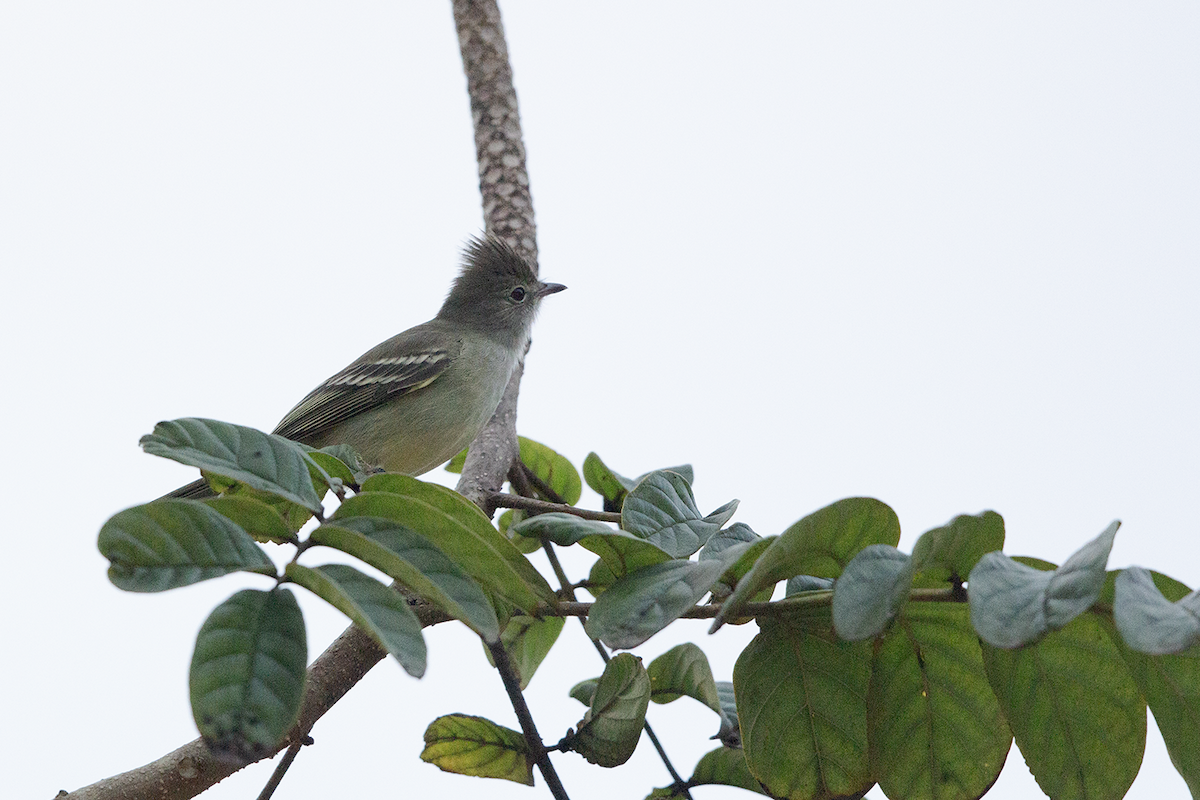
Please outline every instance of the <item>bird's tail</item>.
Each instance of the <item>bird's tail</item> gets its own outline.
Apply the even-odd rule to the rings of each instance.
[[[187,499],[203,499],[217,496],[203,479],[199,479],[164,495],[160,499],[172,498]]]

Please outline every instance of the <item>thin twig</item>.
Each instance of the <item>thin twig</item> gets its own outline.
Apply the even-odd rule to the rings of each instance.
[[[776,601],[746,603],[738,607],[736,617],[784,616],[799,609],[826,606],[831,603],[833,592],[829,589],[792,596]],[[908,602],[966,602],[966,598],[952,588],[924,588],[910,590]],[[594,604],[586,602],[561,602],[554,608],[538,609],[547,616],[572,616],[586,618]],[[721,604],[704,604],[691,607],[680,616],[686,619],[713,619],[723,610]]]
[[[570,800],[558,777],[521,691],[520,683],[507,651],[500,641],[487,644],[497,670],[500,674],[511,703],[520,723],[527,744],[553,796],[558,800]]]
[[[518,459],[518,463],[521,471],[527,480],[538,493],[542,495],[544,499],[550,502],[562,504],[567,504],[565,499],[560,495],[548,484],[544,481],[526,464]],[[530,496],[523,490],[520,494]]]
[[[510,508],[534,511],[541,513],[552,512],[559,512],[571,514],[585,519],[617,523],[621,523],[621,513],[607,512],[584,509],[569,505],[544,501],[512,494],[500,493],[494,493],[488,499],[489,504],[496,508]]]
[[[269,800],[277,788],[291,765],[303,746],[312,741],[308,736],[304,740],[296,741],[289,747],[280,760],[268,781],[256,800]]]
[[[566,574],[552,543],[544,541],[543,549],[560,584],[560,594],[575,602],[576,598],[574,586]],[[683,796],[689,800],[693,800],[689,790],[674,766],[648,720],[643,719],[643,727],[669,773],[677,785],[682,787]],[[537,476],[532,473],[525,464],[518,459],[513,471],[517,480],[510,480],[517,491],[523,494],[530,491],[530,485]],[[612,658],[599,640],[587,635],[593,644],[606,666]],[[562,499],[546,486],[547,493],[560,500]],[[556,748],[563,744],[564,739]]]

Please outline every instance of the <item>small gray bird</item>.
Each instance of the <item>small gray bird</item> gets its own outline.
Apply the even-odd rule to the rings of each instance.
[[[566,289],[564,285],[540,282],[528,262],[501,240],[489,236],[471,240],[465,249],[462,269],[436,317],[378,344],[313,390],[283,418],[273,433],[316,447],[345,443],[355,449],[368,464],[406,475],[419,475],[449,460],[474,440],[495,411],[514,370],[523,355],[541,298]],[[174,497],[198,497],[212,494],[202,480],[170,493]]]

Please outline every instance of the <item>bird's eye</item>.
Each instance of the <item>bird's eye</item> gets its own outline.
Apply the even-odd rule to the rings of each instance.
[[[514,288],[510,294],[511,299],[516,302],[522,302],[525,298],[527,293],[525,289],[521,287]]]

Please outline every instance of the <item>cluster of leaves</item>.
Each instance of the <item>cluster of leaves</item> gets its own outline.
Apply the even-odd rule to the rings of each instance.
[[[730,523],[737,501],[702,515],[691,491],[691,468],[678,467],[627,480],[590,454],[582,476],[620,519],[618,527],[566,513],[505,512],[496,528],[476,507],[448,489],[394,474],[362,475],[352,453],[316,451],[251,429],[195,419],[161,424],[142,442],[147,451],[200,467],[222,496],[206,500],[161,500],[118,513],[100,531],[114,584],[133,591],[159,591],[240,570],[272,575],[275,589],[240,591],[213,612],[199,634],[191,674],[192,702],[200,732],[215,750],[235,758],[253,758],[275,749],[295,722],[303,686],[306,651],[301,613],[286,583],[298,583],[339,608],[376,639],[414,676],[423,673],[425,652],[419,624],[404,596],[349,566],[288,564],[280,573],[255,541],[289,542],[299,555],[316,546],[334,547],[392,576],[409,597],[422,599],[508,652],[524,686],[559,636],[564,611],[559,599],[521,551],[578,545],[598,556],[584,586],[595,598],[584,624],[589,635],[615,649],[635,648],[681,616],[713,617],[713,628],[755,620],[761,630],[739,656],[731,682],[716,681],[701,649],[681,644],[644,666],[627,652],[609,660],[601,677],[579,683],[570,693],[588,707],[579,723],[552,749],[573,750],[602,767],[623,764],[638,745],[648,705],[691,696],[718,714],[720,746],[702,758],[689,780],[653,792],[652,797],[674,797],[697,785],[722,784],[787,798],[860,797],[876,783],[891,798],[977,798],[986,793],[999,774],[1014,739],[1043,790],[1055,798],[1120,798],[1129,787],[1141,763],[1149,704],[1175,764],[1195,796],[1200,796],[1200,598],[1173,579],[1138,568],[1105,572],[1117,522],[1061,565],[1003,555],[1004,521],[994,512],[960,517],[919,537],[911,555],[899,551],[900,526],[893,509],[870,497],[841,500],[798,521],[778,536],[760,536],[743,523]],[[533,755],[523,734],[479,717],[455,713],[430,724],[422,757],[446,770],[532,783]],[[521,439],[521,457],[542,495],[572,505],[579,501],[582,481],[571,463],[544,445]],[[320,504],[327,489],[343,500],[329,520]],[[320,523],[303,539],[297,533],[311,515]],[[784,599],[769,602],[780,582],[786,582]]]

